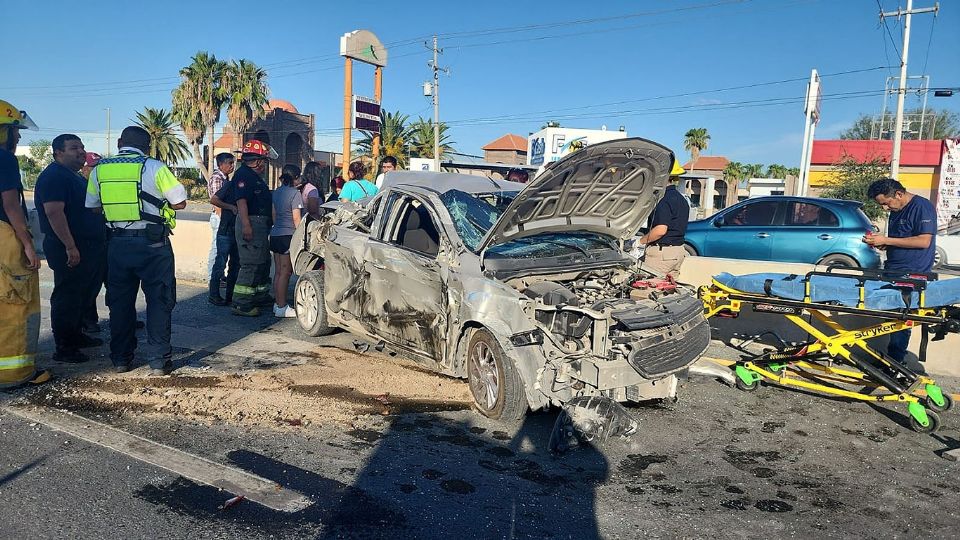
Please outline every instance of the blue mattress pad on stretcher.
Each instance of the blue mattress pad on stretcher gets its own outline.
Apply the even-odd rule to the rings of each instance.
[[[766,285],[769,279],[769,296],[788,300],[803,301],[805,296],[804,276],[779,273],[760,273],[736,276],[728,273],[722,273],[713,277],[715,281],[731,289],[744,293],[768,296]],[[857,307],[859,300],[859,291],[856,279],[833,276],[813,275],[810,279],[810,301],[814,303],[831,303],[849,307]],[[901,310],[906,307],[901,289],[893,286],[890,282],[869,280],[864,283],[865,309],[878,310]],[[960,278],[926,283],[924,307],[938,307],[960,304]],[[912,292],[910,308],[919,308],[919,294]]]

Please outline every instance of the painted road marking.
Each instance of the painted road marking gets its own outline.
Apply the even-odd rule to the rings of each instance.
[[[5,411],[30,421],[43,424],[53,429],[110,449],[200,483],[215,487],[236,495],[240,495],[274,510],[286,512],[297,512],[311,505],[312,501],[304,495],[285,488],[274,482],[236,468],[226,466],[147,439],[71,413],[45,408],[5,407]]]

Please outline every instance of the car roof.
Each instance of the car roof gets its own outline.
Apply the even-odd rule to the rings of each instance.
[[[385,174],[382,189],[405,186],[429,188],[430,190],[442,193],[453,190],[457,190],[469,193],[486,193],[502,191],[520,191],[524,188],[525,184],[494,179],[484,176],[445,172],[415,171],[393,171]]]
[[[841,199],[810,197],[779,195],[770,196],[752,197],[743,201],[738,202],[737,204],[760,201],[793,201],[808,202],[816,204],[849,205],[862,206],[863,202]]]

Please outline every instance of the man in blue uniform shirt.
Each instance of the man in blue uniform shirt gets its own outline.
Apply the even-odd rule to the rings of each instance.
[[[937,229],[937,216],[935,208],[929,200],[921,196],[907,192],[904,186],[892,177],[873,182],[868,189],[868,197],[872,198],[885,210],[890,212],[887,235],[869,235],[864,237],[864,241],[868,244],[885,250],[887,255],[884,269],[910,273],[927,273],[932,270],[936,250],[935,241]],[[910,335],[909,329],[891,334],[887,352],[894,360],[902,362],[906,356]]]

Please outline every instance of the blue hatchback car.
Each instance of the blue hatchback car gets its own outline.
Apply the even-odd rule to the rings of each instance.
[[[862,236],[876,230],[862,210],[862,204],[854,201],[800,197],[771,196],[748,199],[721,211],[707,219],[690,222],[685,237],[685,247],[689,253],[702,256],[752,260],[827,264],[828,265],[876,268],[880,265],[879,252],[862,241]]]

